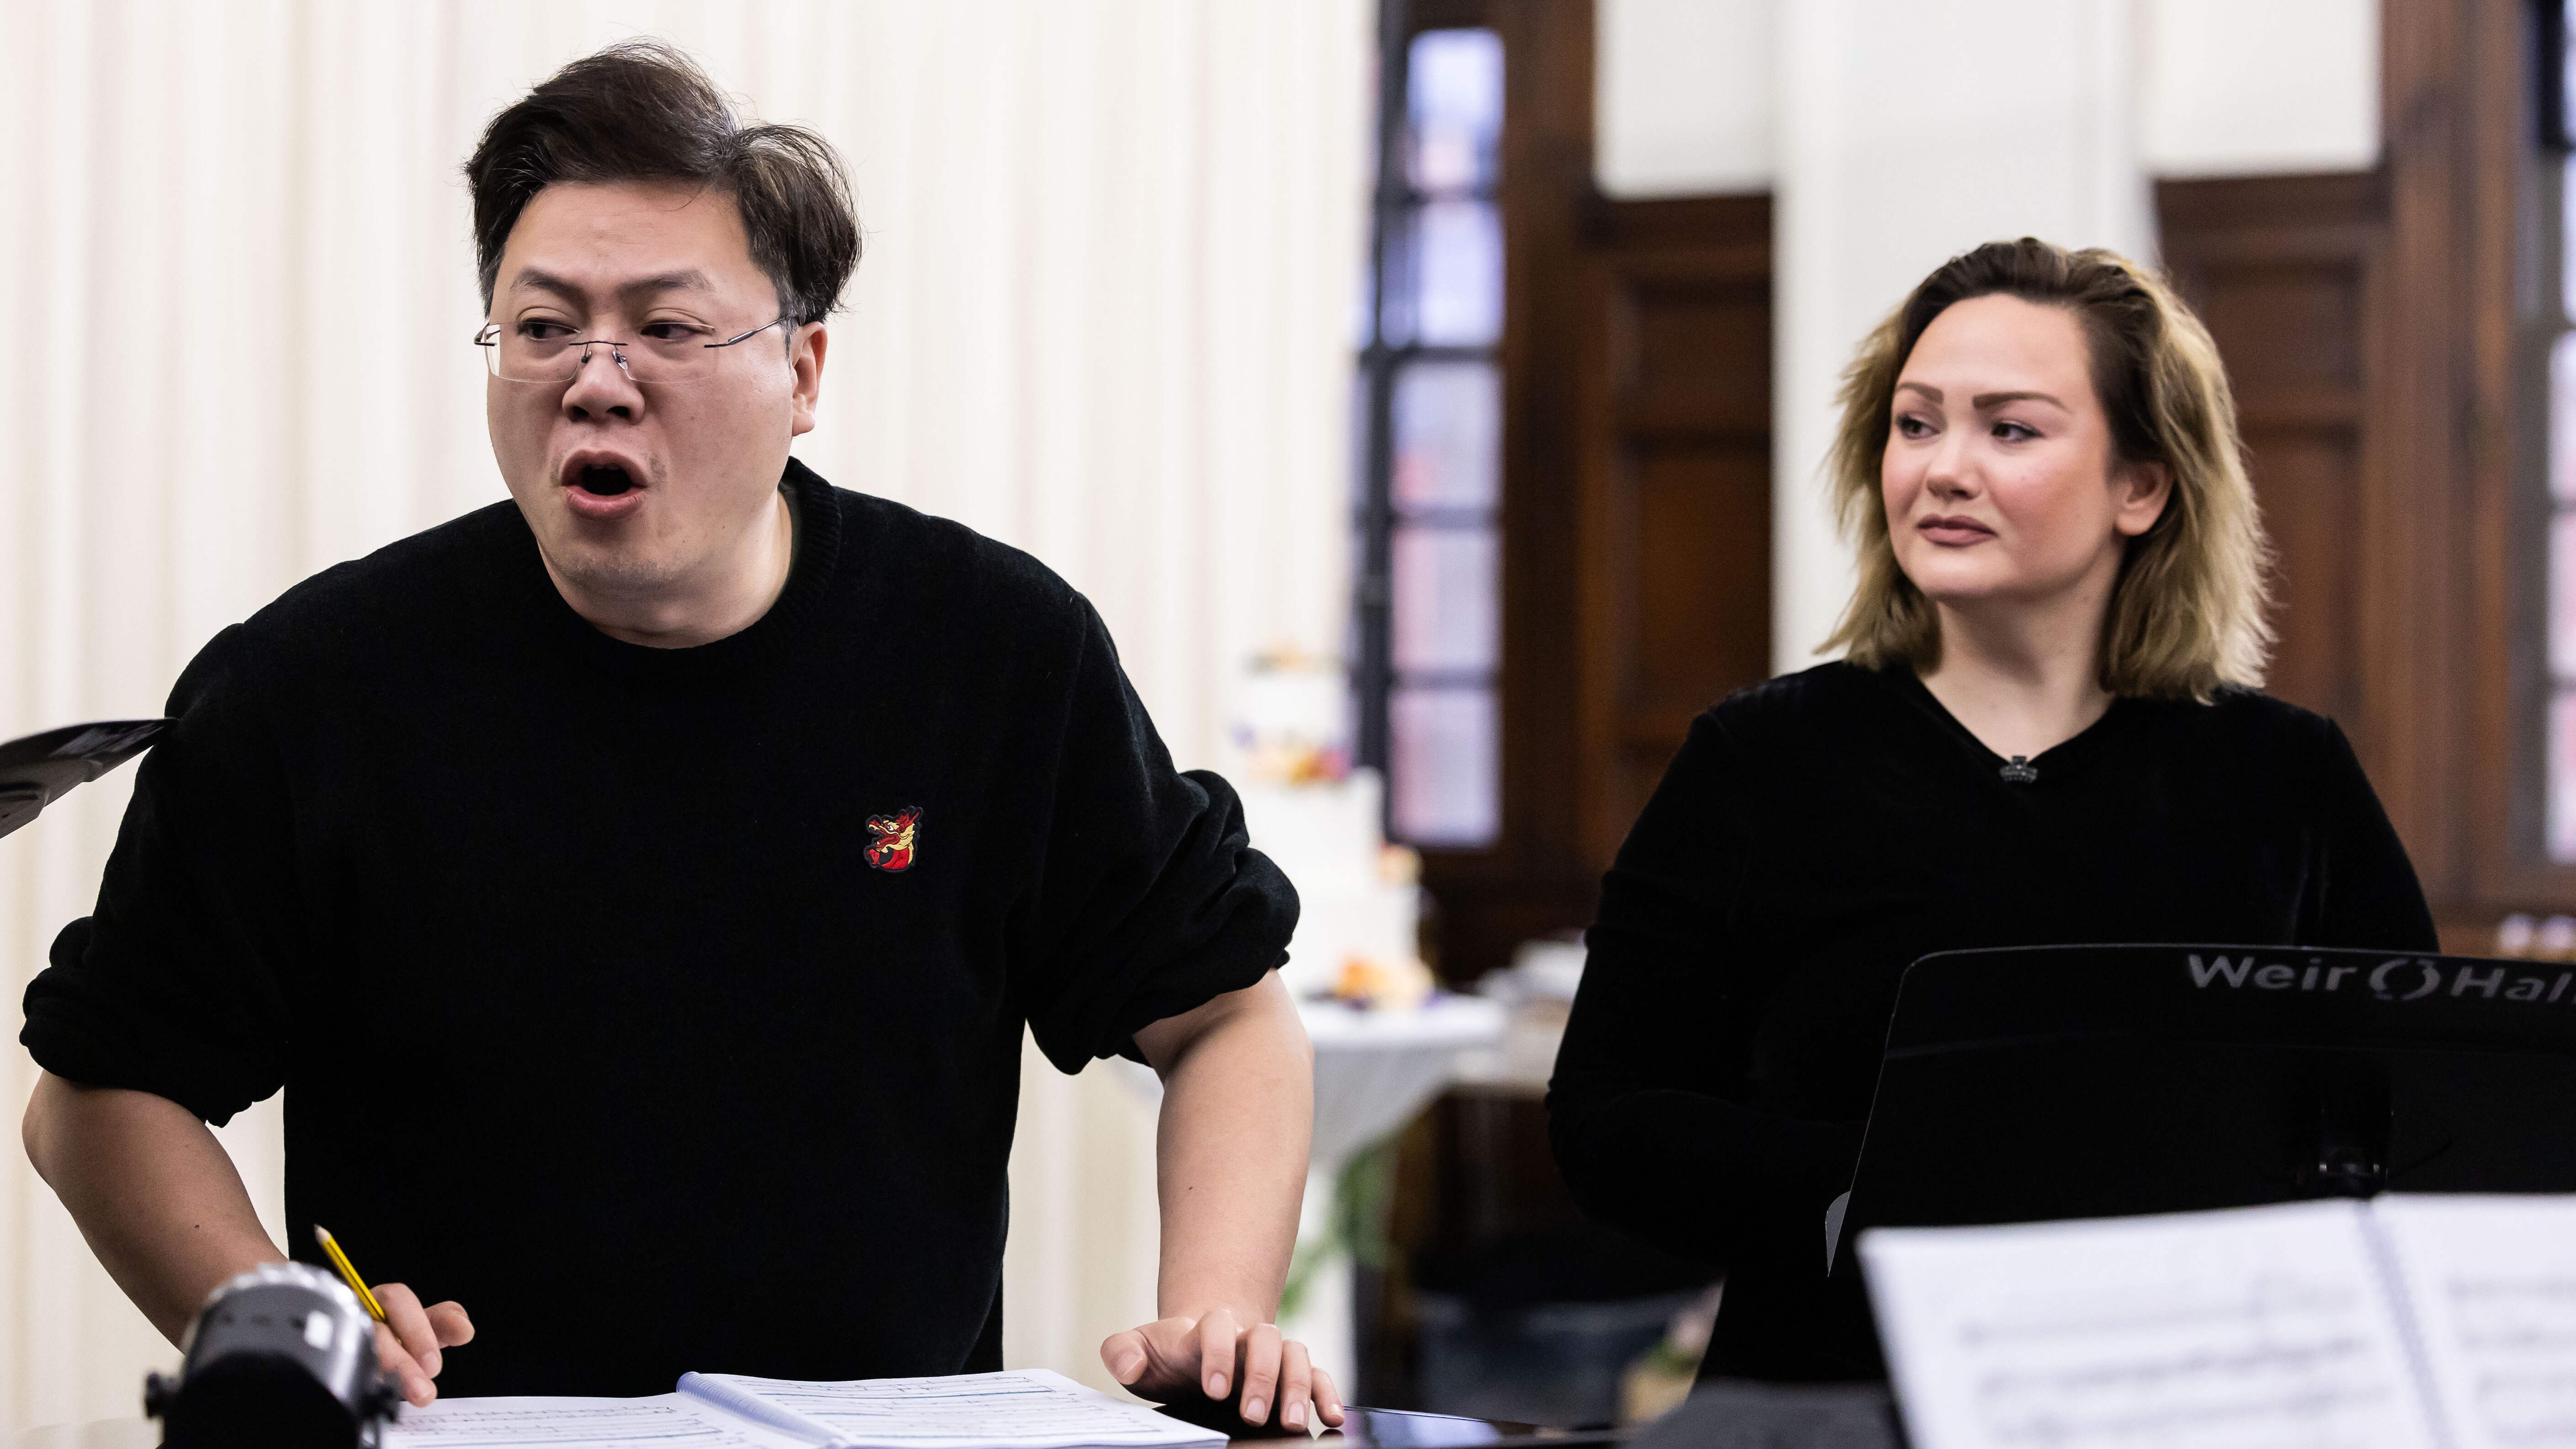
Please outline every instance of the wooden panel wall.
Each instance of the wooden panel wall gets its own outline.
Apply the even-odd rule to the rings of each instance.
[[[1592,213],[1583,290],[1587,317],[1578,375],[1580,526],[1575,542],[1583,858],[1594,870],[1605,868],[1698,714],[1730,690],[1768,677],[1771,599],[1771,202],[1766,196],[1599,203]]]
[[[2371,713],[2363,624],[2369,608],[2363,541],[2373,506],[2371,452],[2379,443],[2369,404],[2373,367],[2369,338],[2378,307],[2387,220],[2385,177],[2375,173],[2159,183],[2157,193],[2165,263],[2177,286],[2211,329],[2234,387],[2251,473],[2279,559],[2273,622],[2279,638],[2269,692],[2339,720],[2365,753],[2389,732]]]

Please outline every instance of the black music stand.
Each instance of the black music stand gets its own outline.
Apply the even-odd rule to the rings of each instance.
[[[43,808],[78,785],[96,779],[151,746],[173,721],[164,719],[114,721],[68,726],[0,744],[0,836],[5,836],[36,818]]]
[[[1852,1238],[1867,1227],[1984,1224],[2208,1209],[2383,1191],[2576,1192],[2576,964],[2359,951],[2214,945],[2124,945],[1945,952],[1921,958],[1903,976],[1855,1178],[1834,1230],[1821,1237],[1843,1339],[1830,1348],[1859,1377],[1884,1376]]]

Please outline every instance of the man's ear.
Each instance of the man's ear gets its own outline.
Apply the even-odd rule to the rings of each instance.
[[[792,390],[791,436],[801,435],[814,429],[822,374],[828,346],[828,332],[821,323],[800,326],[793,336],[790,359],[795,379]]]
[[[2121,463],[2115,471],[2112,482],[2115,493],[2115,530],[2128,538],[2141,536],[2154,526],[2170,502],[2172,487],[2172,472],[2164,462]]]

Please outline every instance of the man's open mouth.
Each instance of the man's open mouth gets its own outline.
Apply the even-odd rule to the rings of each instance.
[[[598,496],[615,496],[625,493],[634,486],[634,480],[624,467],[612,464],[582,467],[574,476],[573,483],[582,490]]]

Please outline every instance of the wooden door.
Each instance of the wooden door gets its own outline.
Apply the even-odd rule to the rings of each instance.
[[[1576,600],[1584,859],[1595,870],[1606,867],[1697,715],[1729,691],[1768,677],[1771,642],[1771,204],[1767,195],[1598,204],[1586,250],[1584,351],[1577,380],[1581,467]]]

